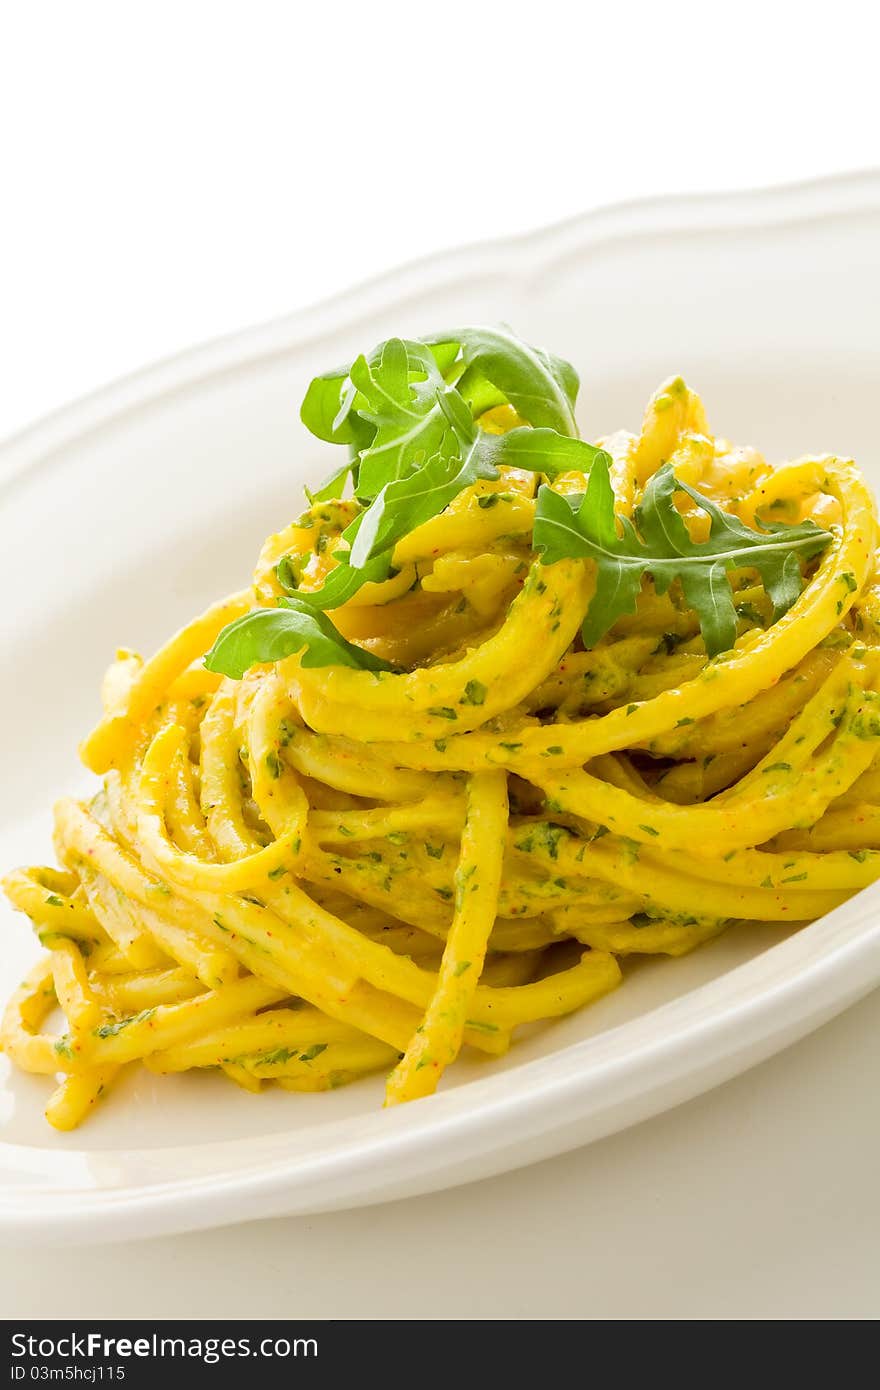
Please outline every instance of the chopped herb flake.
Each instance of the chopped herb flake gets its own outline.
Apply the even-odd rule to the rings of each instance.
[[[94,1030],[94,1036],[103,1039],[115,1036],[131,1025],[148,1021],[156,1013],[156,1007],[151,1007],[143,1010],[135,1015],[101,1025]]]
[[[486,686],[478,680],[471,680],[466,683],[464,694],[461,703],[479,706],[484,704],[488,692]]]

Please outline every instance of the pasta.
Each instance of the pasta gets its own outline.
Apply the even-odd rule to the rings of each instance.
[[[602,997],[621,983],[630,955],[683,955],[737,922],[809,923],[880,875],[880,612],[873,499],[852,462],[823,456],[771,468],[757,452],[711,437],[700,399],[676,378],[652,396],[640,432],[602,440],[621,537],[664,466],[674,469],[677,513],[695,547],[709,536],[707,514],[683,484],[758,534],[763,522],[817,523],[830,533],[823,550],[801,561],[785,611],[776,612],[772,583],[747,561],[730,569],[737,627],[731,647],[713,654],[684,584],[641,576],[634,605],[589,646],[580,631],[601,584],[594,560],[573,555],[548,564],[534,543],[540,469],[502,463],[392,542],[388,572],[366,581],[332,612],[348,664],[310,661],[303,650],[253,664],[239,678],[206,668],[203,658],[224,631],[283,600],[285,571],[307,597],[343,566],[344,532],[362,513],[358,500],[326,496],[264,545],[250,589],[224,600],[181,630],[150,660],[120,649],[103,684],[103,717],[81,747],[84,764],[103,781],[88,804],[64,799],[55,808],[56,867],[19,868],[3,881],[10,902],[28,917],[45,952],[6,1006],[1,1045],[16,1067],[52,1078],[46,1117],[60,1131],[76,1126],[126,1069],[140,1064],[157,1074],[217,1067],[244,1090],[320,1091],[385,1071],[387,1105],[428,1096],[464,1047],[500,1056],[519,1026],[557,1018]],[[508,401],[479,412],[479,430],[495,439],[542,424]],[[583,495],[588,471],[572,467],[547,476],[556,499]]]

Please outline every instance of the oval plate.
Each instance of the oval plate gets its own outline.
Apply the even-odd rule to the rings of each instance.
[[[75,744],[97,715],[98,679],[118,642],[147,650],[215,596],[246,581],[263,537],[299,510],[301,482],[323,475],[328,458],[298,423],[297,404],[311,375],[392,333],[415,334],[458,322],[503,320],[578,364],[584,384],[579,415],[586,436],[638,424],[645,399],[662,377],[680,371],[701,391],[716,429],[777,459],[808,451],[852,453],[877,486],[876,384],[880,376],[880,175],[869,174],[764,192],[658,201],[607,209],[523,238],[463,250],[412,265],[304,313],[202,347],[130,377],[29,429],[0,451],[4,680],[0,861],[5,866],[50,856],[50,801],[89,784],[76,764]],[[625,988],[578,1016],[532,1031],[499,1063],[460,1062],[441,1095],[383,1113],[380,1082],[367,1082],[323,1096],[246,1095],[216,1076],[132,1077],[81,1132],[61,1137],[44,1125],[45,1081],[18,1075],[0,1058],[0,1221],[7,1236],[35,1240],[131,1238],[285,1213],[304,1213],[406,1196],[483,1177],[572,1148],[652,1115],[738,1073],[800,1037],[870,990],[880,978],[879,888],[787,939],[777,928],[735,930],[684,960],[640,961],[628,967]],[[5,996],[36,953],[25,923],[3,906],[0,993]]]

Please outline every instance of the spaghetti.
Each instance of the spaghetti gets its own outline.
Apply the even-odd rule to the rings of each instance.
[[[150,661],[120,650],[103,684],[104,717],[82,746],[83,762],[104,781],[89,804],[64,799],[54,813],[58,868],[22,868],[5,878],[7,897],[29,917],[46,952],[7,1005],[0,1042],[16,1066],[54,1079],[46,1117],[59,1130],[76,1126],[126,1068],[141,1064],[158,1073],[217,1067],[245,1090],[321,1091],[384,1070],[388,1105],[429,1095],[463,1046],[500,1056],[519,1026],[573,1012],[617,987],[629,954],[684,954],[737,921],[803,924],[830,910],[880,875],[880,618],[873,501],[853,464],[834,458],[803,459],[772,470],[758,453],[710,437],[699,398],[675,381],[652,397],[641,433],[604,440],[620,529],[663,466],[745,525],[814,519],[830,530],[828,546],[802,566],[802,592],[776,620],[766,587],[748,563],[732,572],[737,631],[732,648],[712,656],[681,586],[642,581],[635,606],[587,649],[579,632],[598,579],[589,557],[544,563],[533,546],[538,472],[505,465],[463,487],[446,506],[394,541],[390,570],[334,609],[333,629],[384,669],[309,663],[302,651],[251,666],[239,680],[207,669],[202,660],[223,629],[283,597],[278,563],[293,567],[302,594],[317,591],[339,564],[340,537],[362,510],[358,501],[326,498],[265,544],[251,589],[225,600],[184,628]],[[675,506],[695,544],[707,536],[707,512],[683,491]],[[507,404],[484,412],[479,428],[497,436],[528,418]],[[551,480],[558,496],[584,493],[586,474],[568,469]],[[66,1025],[49,1029],[58,1008]]]

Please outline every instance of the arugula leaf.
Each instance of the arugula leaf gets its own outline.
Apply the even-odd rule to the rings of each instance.
[[[523,427],[495,436],[478,429],[463,461],[455,455],[445,458],[439,454],[408,476],[385,485],[368,509],[353,520],[342,535],[351,543],[351,552],[335,552],[338,563],[319,590],[309,592],[298,590],[284,558],[275,569],[281,586],[313,607],[328,610],[344,605],[366,582],[381,582],[393,573],[391,560],[394,543],[444,509],[460,491],[480,480],[497,480],[500,465],[543,473],[552,479],[570,470],[588,471],[599,450],[586,442],[559,435],[552,429]]]
[[[297,597],[278,598],[276,608],[260,608],[238,618],[222,630],[203,661],[207,669],[239,680],[255,664],[278,661],[298,651],[303,651],[302,664],[308,668],[336,665],[373,671],[389,671],[394,669],[390,664],[349,642],[339,633],[330,620]]]
[[[468,328],[455,335],[461,343],[463,359],[468,368],[459,384],[459,390],[466,397],[471,396],[486,410],[484,381],[495,388],[500,399],[491,404],[509,403],[521,417],[534,427],[548,427],[566,436],[578,437],[574,408],[579,385],[578,375],[572,366],[541,349],[530,347],[506,326]]]
[[[343,534],[351,543],[350,564],[355,567],[367,564],[384,551],[391,550],[397,541],[445,509],[461,491],[481,480],[494,481],[498,479],[498,467],[502,465],[545,474],[552,479],[572,470],[588,472],[599,450],[586,442],[563,436],[548,428],[522,427],[501,435],[493,435],[477,429],[464,457],[436,455],[412,474],[385,485],[367,510],[355,518]]]
[[[301,407],[300,416],[307,428],[317,437],[331,443],[350,444],[363,448],[369,440],[369,431],[364,429],[363,423],[357,415],[352,415],[349,402],[343,408],[343,389],[348,381],[349,371],[348,367],[323,374],[313,379],[308,388]]]
[[[304,489],[306,497],[311,505],[341,498],[348,477],[356,463],[356,458],[349,460],[332,473],[328,477],[318,490],[313,491],[306,487]]]
[[[346,373],[340,370],[315,379],[303,404],[302,419],[320,437],[340,442],[368,441],[358,447],[357,462],[340,468],[315,496],[318,501],[340,495],[348,471],[354,472],[356,496],[368,505],[343,534],[350,544],[349,573],[334,579],[326,596],[311,595],[313,606],[335,607],[368,580],[354,574],[391,549],[396,541],[447,507],[459,492],[481,479],[494,480],[501,464],[555,476],[571,469],[588,470],[597,451],[578,439],[573,411],[578,387],[578,376],[570,365],[521,341],[509,328],[468,328],[422,342],[392,338],[356,360]],[[478,426],[477,416],[498,403],[508,403],[536,428],[517,428],[504,435],[490,435]]]
[[[380,583],[396,573],[391,564],[391,550],[372,557],[363,567],[355,568],[350,562],[350,555],[344,552],[335,552],[334,557],[338,561],[337,565],[328,575],[320,589],[312,591],[299,590],[285,557],[277,564],[275,572],[280,584],[288,594],[295,594],[300,601],[312,609],[329,610],[342,606],[367,582]]]
[[[400,470],[403,450],[413,453],[434,447],[445,432],[434,400],[437,389],[444,387],[443,370],[449,367],[458,352],[458,343],[442,343],[432,346],[392,338],[346,368],[337,369],[315,378],[309,385],[299,414],[305,426],[320,439],[350,446],[353,453],[347,464],[336,470],[317,493],[309,494],[311,500],[320,501],[339,496],[348,473],[353,473],[358,494],[370,499],[381,488],[385,470]],[[360,465],[365,455],[371,461],[364,477],[360,478]],[[418,392],[417,382],[429,382],[429,392]]]
[[[482,434],[475,420],[494,405],[508,403],[531,425],[571,440],[577,440],[574,406],[579,382],[573,367],[541,349],[527,345],[508,328],[479,328],[438,335],[424,342],[391,338],[350,366],[315,378],[309,387],[300,413],[304,423],[318,438],[350,445],[358,457],[330,478],[318,497],[339,495],[333,490],[349,470],[355,474],[355,494],[366,503],[374,500],[383,488],[439,457],[463,456]],[[531,456],[524,448],[517,466],[544,471],[537,443]]]
[[[479,448],[472,447],[465,458],[436,456],[408,477],[386,484],[370,507],[353,521],[343,534],[351,543],[350,564],[356,567],[367,565],[375,556],[392,548],[396,541],[443,510],[463,489],[482,479],[491,480],[498,479],[497,469],[481,460]]]
[[[588,470],[598,451],[578,440],[574,412],[579,380],[572,366],[520,340],[509,328],[478,327],[441,335],[422,341],[391,338],[345,367],[320,375],[311,382],[300,410],[303,422],[318,438],[348,446],[352,454],[309,499],[313,503],[341,497],[350,473],[357,498],[365,507],[342,534],[350,549],[336,554],[337,563],[318,592],[297,592],[293,572],[286,558],[275,568],[279,581],[289,594],[273,609],[260,609],[237,620],[220,633],[205,661],[209,669],[240,678],[251,665],[304,650],[304,665],[340,664],[373,670],[392,669],[344,639],[322,613],[345,604],[366,582],[380,582],[392,574],[392,552],[396,541],[446,508],[462,490],[481,480],[496,480],[500,465],[532,470],[553,478],[570,469]],[[492,406],[507,403],[534,429],[518,428],[498,437],[480,429],[477,417]]]
[[[351,402],[348,419],[354,411],[373,430],[368,446],[360,451],[356,494],[365,501],[374,498],[386,483],[405,476],[409,471],[437,453],[448,455],[455,451],[456,439],[449,419],[441,404],[442,397],[450,391],[431,353],[424,345],[391,338],[368,359],[362,355],[353,363],[349,373],[350,387],[346,402]]]
[[[572,470],[588,473],[600,449],[582,440],[562,435],[548,427],[520,427],[499,435],[493,435],[481,431],[477,440],[481,460],[496,467],[502,465],[543,474],[552,479]]]
[[[664,465],[649,482],[634,515],[635,525],[625,517],[615,517],[608,455],[599,450],[593,463],[585,495],[564,498],[546,486],[539,489],[534,532],[534,547],[542,551],[542,563],[549,564],[568,557],[593,559],[596,563],[596,587],[581,630],[585,647],[593,647],[621,615],[634,613],[644,574],[651,574],[658,594],[665,593],[676,578],[680,581],[685,599],[698,615],[707,652],[711,657],[731,648],[736,640],[736,612],[728,571],[751,567],[758,572],[778,619],[796,600],[802,587],[800,562],[819,554],[831,540],[830,534],[809,521],[793,526],[777,523],[756,531],[675,477],[670,465]],[[678,491],[686,492],[710,518],[710,534],[705,542],[693,542],[684,520],[673,504]]]

